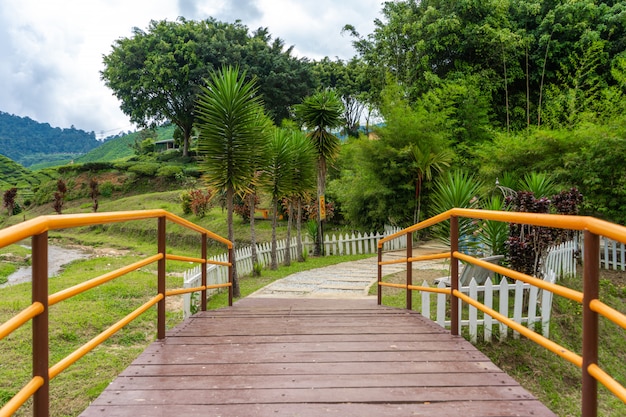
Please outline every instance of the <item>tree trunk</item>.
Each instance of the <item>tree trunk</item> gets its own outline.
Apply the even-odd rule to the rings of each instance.
[[[297,258],[298,262],[304,262],[302,239],[301,225],[302,221],[302,201],[301,197],[298,197],[297,202],[297,216],[296,220],[297,240]]]
[[[251,259],[253,267],[253,276],[259,276],[260,274],[255,267],[258,263],[258,258],[256,242],[255,220],[254,216],[255,212],[255,204],[256,196],[254,192],[249,195],[250,217],[250,228],[251,234],[250,238],[251,242]]]
[[[541,76],[539,96],[538,109],[538,122],[537,126],[540,127],[541,125],[541,118],[543,91],[544,80],[547,62],[550,42],[554,31],[554,29],[551,33],[546,46],[546,50],[544,58],[544,62],[542,68],[542,72]]]
[[[510,133],[510,122],[509,109],[508,86],[507,72],[506,63],[506,57],[504,48],[504,44],[502,47],[503,57],[504,78],[505,94],[505,98],[506,118],[507,134]]]
[[[233,297],[238,298],[241,296],[236,266],[236,260],[235,243],[234,236],[233,213],[233,205],[234,191],[232,187],[228,187],[226,196],[227,202],[227,212],[228,234],[228,238],[232,243],[233,247],[232,254],[233,252],[232,261],[232,273]]]
[[[190,128],[181,128],[181,129],[183,133],[183,151],[182,156],[186,158],[189,154],[189,147],[192,129]]]
[[[271,253],[270,270],[278,270],[277,253],[277,242],[276,238],[277,218],[277,202],[274,198],[272,201],[272,225],[271,248]]]
[[[291,266],[291,237],[292,221],[293,203],[290,198],[288,205],[288,216],[286,240],[284,263],[285,266]]]
[[[318,167],[317,190],[317,224],[318,230],[315,243],[314,256],[323,256],[323,221],[321,217],[321,203],[320,205],[321,198],[325,193],[326,162],[324,158],[320,156],[318,159]]]

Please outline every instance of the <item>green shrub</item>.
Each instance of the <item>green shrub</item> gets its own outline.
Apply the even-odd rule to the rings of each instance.
[[[185,167],[184,170],[185,175],[196,178],[200,178],[202,174],[201,172],[197,166],[188,166],[190,167]]]
[[[160,164],[156,163],[146,162],[140,162],[128,167],[128,171],[136,174],[140,176],[152,177],[156,176],[157,172],[160,168]]]
[[[178,174],[182,173],[183,172],[183,168],[179,166],[173,165],[163,165],[165,166],[160,167],[157,172],[157,176],[161,177],[172,178],[176,178]]]
[[[41,184],[35,191],[33,198],[33,202],[37,205],[41,205],[46,204],[54,200],[54,193],[57,189],[57,185],[56,180],[51,180]]]
[[[114,190],[114,185],[109,181],[107,181],[99,185],[99,190],[100,194],[104,197],[110,198],[111,197]]]
[[[166,150],[168,151],[161,152],[157,154],[156,159],[158,161],[162,162],[166,162],[179,158],[181,154],[178,150]]]

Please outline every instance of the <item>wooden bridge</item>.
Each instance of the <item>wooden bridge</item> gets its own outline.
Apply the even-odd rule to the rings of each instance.
[[[83,412],[81,416],[296,416],[456,416],[551,416],[555,415],[462,337],[454,336],[418,313],[375,305],[377,300],[247,298],[229,308],[199,313],[170,331],[165,339],[155,342],[139,357]]]

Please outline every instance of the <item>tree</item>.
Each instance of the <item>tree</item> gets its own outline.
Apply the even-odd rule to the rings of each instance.
[[[320,61],[315,63],[314,70],[322,88],[329,88],[335,90],[340,97],[344,107],[343,118],[345,122],[344,129],[345,133],[354,137],[358,137],[358,130],[363,112],[368,101],[368,93],[371,88],[371,84],[366,72],[364,62],[356,57],[346,62],[340,60],[332,61],[327,57]]]
[[[179,127],[183,140],[183,155],[187,156],[195,118],[194,107],[207,73],[220,68],[225,63],[237,62],[250,77],[257,76],[259,80],[258,94],[267,99],[269,113],[282,118],[290,105],[297,103],[311,91],[314,83],[308,61],[291,56],[291,47],[284,52],[282,40],[277,39],[270,45],[271,38],[265,29],[260,29],[252,37],[248,33],[248,28],[238,21],[232,24],[220,22],[212,18],[201,21],[187,20],[181,17],[176,22],[162,21],[151,21],[146,31],[135,27],[132,37],[119,39],[114,43],[112,53],[103,57],[105,67],[100,76],[121,102],[121,110],[130,117],[131,121],[142,126],[152,126],[168,121]]]
[[[415,212],[413,222],[417,223],[419,222],[421,206],[422,184],[424,180],[431,181],[433,177],[433,172],[439,173],[443,172],[445,168],[449,167],[453,157],[453,153],[447,149],[442,150],[438,152],[433,152],[429,144],[422,146],[412,144],[408,149],[409,155],[412,161],[411,168],[414,174],[415,180]]]
[[[251,191],[251,187],[255,182],[256,159],[259,152],[264,152],[270,132],[270,122],[263,112],[263,106],[254,82],[245,80],[245,72],[240,74],[239,69],[228,66],[216,73],[212,72],[207,87],[203,87],[197,103],[198,122],[197,127],[199,132],[198,149],[202,158],[201,167],[205,181],[216,190],[224,194],[226,199],[228,230],[228,238],[234,245],[233,214],[233,199],[235,194],[242,196]],[[233,295],[239,298],[240,292],[234,258],[233,261]]]
[[[293,186],[292,192],[289,197],[289,220],[293,219],[293,205],[295,204],[297,254],[299,263],[304,261],[303,255],[302,238],[302,203],[310,194],[315,188],[316,152],[314,145],[301,131],[291,131],[290,145],[293,147],[291,170],[292,170]],[[290,228],[291,224],[288,225],[287,254],[290,250]]]
[[[341,100],[333,90],[324,90],[307,98],[300,104],[295,106],[296,115],[311,131],[308,135],[316,148],[318,165],[317,188],[317,202],[320,207],[325,196],[327,164],[335,159],[339,150],[339,139],[328,130],[342,125],[341,115],[343,111]],[[322,253],[323,225],[322,210],[318,210],[318,231],[314,253],[317,257]]]
[[[12,216],[14,214],[14,210],[16,205],[16,198],[18,190],[16,187],[13,187],[8,190],[5,191],[3,195],[3,203],[5,208],[7,208],[7,212],[8,216]]]
[[[294,182],[295,179],[292,167],[295,150],[290,140],[291,136],[287,130],[276,127],[269,145],[267,162],[261,174],[261,182],[262,186],[271,198],[272,218],[271,258],[270,269],[275,270],[278,268],[277,257],[277,248],[276,233],[278,214],[278,202],[284,197],[292,193],[295,189]]]

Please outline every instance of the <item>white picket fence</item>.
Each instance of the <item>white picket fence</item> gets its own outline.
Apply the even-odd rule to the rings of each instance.
[[[489,277],[483,285],[478,285],[473,278],[469,286],[461,287],[460,291],[473,299],[479,300],[488,307],[494,309],[504,316],[533,329],[539,322],[543,336],[549,337],[549,327],[552,305],[553,294],[549,292],[519,281],[510,284],[506,278],[501,279],[499,283],[494,283]],[[479,335],[479,326],[482,326],[482,339],[488,342],[492,340],[493,332],[497,333],[499,341],[507,338],[509,333],[508,327],[472,306],[464,304],[459,300],[460,327],[468,329],[469,338],[472,343],[476,343]],[[576,241],[571,241],[550,248],[542,263],[543,279],[552,283],[563,277],[576,274],[576,261],[575,257],[578,247]],[[428,317],[443,327],[450,327],[450,320],[445,320],[449,302],[446,295],[427,292],[421,292],[421,312],[424,317]],[[513,331],[513,337],[518,338],[520,333]],[[445,288],[445,284],[441,282],[438,287]],[[422,285],[427,286],[425,281]]]
[[[626,245],[623,243],[615,241],[605,237],[601,237],[600,244],[601,249],[600,256],[600,263],[602,268],[617,270],[619,269],[626,270]]]
[[[383,233],[353,233],[325,235],[324,241],[325,255],[333,255],[376,254],[378,241],[384,237],[397,232],[402,229],[388,226]],[[252,248],[249,246],[234,250],[238,275],[247,275],[252,273],[254,266],[252,260]],[[208,265],[207,270],[207,285],[228,283],[228,271],[226,267],[213,265]],[[201,265],[184,272],[184,288],[192,288],[201,286]],[[271,242],[261,243],[257,245],[257,262],[264,267],[271,263]],[[406,247],[406,237],[383,244],[383,250],[398,250]],[[186,319],[192,312],[192,300],[194,296],[190,294],[183,294],[183,312]],[[277,241],[277,260],[279,264],[284,262],[286,251],[286,239]],[[290,250],[292,260],[297,259],[297,238],[293,237],[291,241]],[[302,243],[304,250],[311,253],[315,243],[305,236]],[[228,255],[225,253],[209,259],[221,262],[228,262]]]

